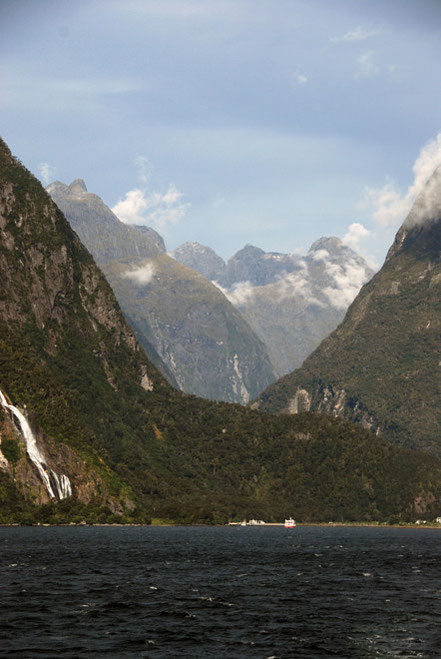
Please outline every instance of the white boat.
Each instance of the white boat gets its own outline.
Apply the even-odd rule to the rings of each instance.
[[[296,526],[296,523],[294,519],[290,518],[289,519],[285,519],[284,527],[287,528],[292,528]]]

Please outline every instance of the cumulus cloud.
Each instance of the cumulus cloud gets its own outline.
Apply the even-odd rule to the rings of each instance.
[[[56,173],[56,169],[47,162],[41,162],[38,169],[42,182],[46,185],[52,180],[54,179]]]
[[[359,253],[365,260],[370,268],[375,271],[379,267],[375,257],[368,253],[362,248],[361,243],[365,240],[374,236],[374,234],[363,225],[360,223],[356,222],[351,224],[342,239],[342,243]]]
[[[160,232],[164,230],[168,225],[175,225],[180,221],[187,211],[189,204],[183,201],[183,193],[180,192],[173,183],[170,183],[165,193],[160,193],[156,192],[148,193],[144,190],[140,188],[136,188],[126,193],[125,198],[119,200],[112,210],[121,221],[128,224],[150,225]]]
[[[275,297],[276,295],[280,302],[296,297],[301,297],[305,300],[307,304],[320,306],[321,307],[326,306],[317,297],[313,290],[313,286],[307,262],[301,258],[298,263],[300,270],[288,274],[273,285]],[[329,255],[326,250],[317,250],[325,253]],[[322,254],[323,258],[326,258],[325,254]]]
[[[349,258],[343,263],[336,263],[327,250],[323,249],[315,252],[308,257],[311,261],[303,260],[299,262],[300,269],[286,275],[276,282],[263,286],[255,286],[249,281],[243,281],[236,284],[230,289],[225,289],[216,282],[213,282],[224,294],[234,306],[239,307],[253,304],[253,298],[260,299],[260,295],[265,291],[265,295],[281,304],[294,298],[300,302],[301,297],[307,305],[314,305],[324,308],[331,306],[338,309],[346,309],[352,302],[358,293],[362,285],[368,280],[372,273],[367,266],[359,257]],[[312,260],[321,266],[317,274],[317,266],[312,266]],[[353,229],[351,233],[355,234],[357,230]]]
[[[131,279],[135,284],[140,285],[145,285],[151,282],[155,273],[155,268],[152,263],[148,263],[141,266],[127,270],[121,275],[125,278]]]
[[[441,163],[441,132],[436,138],[421,149],[420,153],[413,166],[414,181],[403,195],[396,189],[396,185],[390,180],[381,188],[365,187],[363,199],[356,206],[361,209],[371,209],[374,220],[382,227],[393,226],[402,221],[409,211],[415,199],[421,191],[434,171]],[[435,189],[427,191],[423,205],[415,210],[415,217],[412,221],[421,222],[432,213],[434,204],[440,203]]]
[[[380,71],[374,60],[374,51],[368,51],[363,53],[357,58],[358,70],[355,74],[355,79],[370,78],[376,75]]]
[[[368,273],[365,267],[354,259],[351,259],[343,265],[328,261],[325,265],[327,273],[332,280],[330,284],[323,288],[323,293],[328,299],[330,304],[336,308],[345,309],[350,305],[358,293],[361,287],[368,280]]]
[[[222,287],[217,281],[211,282],[221,291],[234,306],[243,306],[247,304],[254,295],[254,288],[253,284],[249,281],[244,281],[236,283],[231,289],[227,289]]]
[[[379,30],[366,30],[359,26],[354,29],[347,32],[341,37],[333,37],[328,40],[332,43],[355,42],[363,41],[373,36],[379,35]]]
[[[321,261],[326,260],[330,256],[328,251],[325,249],[321,249],[314,251],[311,255],[313,260],[316,261]]]
[[[342,241],[344,244],[350,247],[355,250],[358,250],[360,245],[360,241],[372,235],[372,232],[365,227],[360,223],[352,223],[348,228],[347,233],[343,236]]]
[[[319,304],[318,300],[313,296],[307,268],[295,273],[290,273],[278,282],[275,286],[280,301],[299,295],[301,296],[309,302]]]

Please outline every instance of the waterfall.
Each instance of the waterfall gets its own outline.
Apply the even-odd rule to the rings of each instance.
[[[51,499],[52,498],[64,499],[72,495],[72,490],[69,478],[63,474],[59,476],[51,469],[46,465],[46,461],[37,444],[36,439],[25,416],[14,406],[8,403],[2,391],[0,389],[0,401],[3,407],[11,412],[18,423],[21,433],[25,440],[27,452],[30,459],[36,467]],[[55,487],[56,495],[54,492]]]

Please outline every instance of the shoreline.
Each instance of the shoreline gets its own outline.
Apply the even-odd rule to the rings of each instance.
[[[52,524],[46,523],[22,524],[18,523],[0,523],[0,528],[23,527],[69,527],[73,528],[80,527],[101,527],[105,528],[120,527],[158,528],[163,527],[193,527],[216,528],[238,527],[242,526],[240,522],[236,522],[223,524],[209,524],[163,523],[144,524],[138,523],[121,524],[117,523],[108,524],[104,523],[96,523],[92,524],[84,523],[64,523]],[[373,523],[365,522],[297,522],[295,527],[290,528],[307,527],[317,527],[332,528],[336,527],[347,528],[381,528],[418,529],[441,530],[441,524],[428,523],[426,524],[406,523],[398,524],[389,524],[386,522]],[[246,524],[247,528],[284,527],[284,522],[269,522],[262,524]]]

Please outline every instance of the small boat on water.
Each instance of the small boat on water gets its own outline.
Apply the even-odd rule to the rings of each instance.
[[[292,528],[296,526],[296,523],[294,519],[290,518],[289,519],[285,519],[284,527],[287,528]]]

